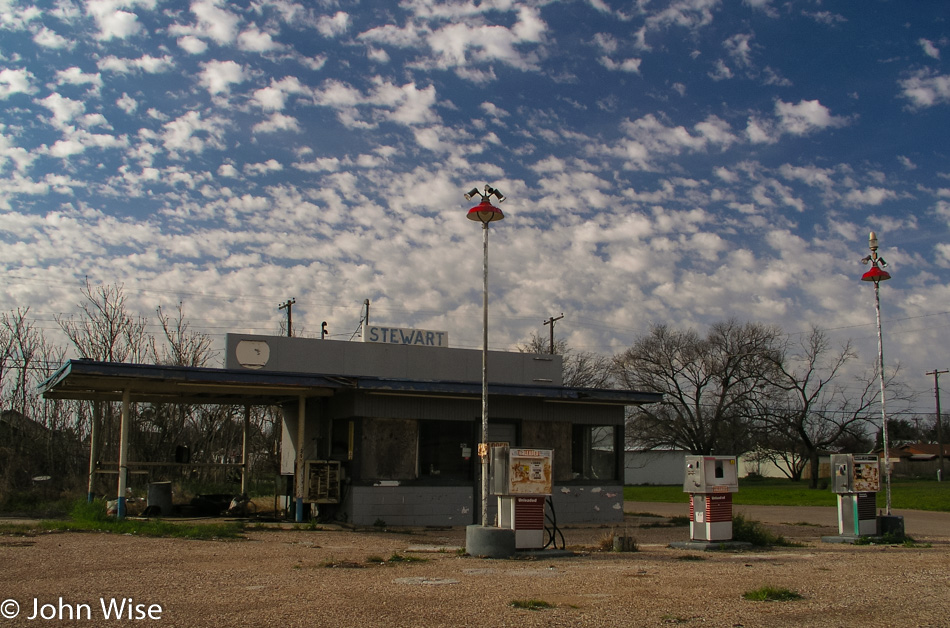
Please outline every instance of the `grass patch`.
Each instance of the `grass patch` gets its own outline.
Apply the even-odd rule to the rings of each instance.
[[[550,609],[554,608],[554,605],[542,600],[536,599],[530,599],[526,600],[512,600],[509,605],[514,608],[526,610],[536,611]]]
[[[70,511],[70,518],[66,520],[43,520],[36,526],[21,526],[27,529],[47,531],[91,531],[154,537],[205,539],[226,539],[241,538],[244,530],[243,524],[234,522],[207,524],[170,523],[166,521],[123,519],[117,519],[106,514],[106,503],[98,499],[90,503],[85,500],[77,500]],[[9,530],[10,533],[25,533],[21,530]]]
[[[747,600],[772,602],[779,601],[793,601],[803,599],[802,595],[783,587],[764,586],[758,589],[745,592],[742,597]]]
[[[682,527],[689,526],[689,516],[674,516],[661,521],[639,524],[638,527],[646,529],[653,528],[659,528]]]
[[[702,561],[707,560],[705,556],[694,554],[688,554],[676,557],[677,560],[686,561]]]
[[[905,534],[886,533],[884,535],[872,537],[868,536],[862,536],[855,540],[854,545],[900,545],[912,548],[929,547],[930,544],[918,545],[913,538]]]
[[[739,482],[739,492],[733,495],[733,503],[737,505],[814,506],[835,508],[837,504],[835,495],[829,489],[810,489],[807,481],[795,482],[779,478],[767,478],[753,481],[743,477]],[[892,482],[892,508],[900,508],[946,512],[950,512],[950,484],[933,480],[901,480]],[[624,487],[624,501],[643,502],[684,503],[688,501],[681,485],[640,485]],[[883,507],[886,498],[882,479],[882,489],[877,495],[877,507]]]

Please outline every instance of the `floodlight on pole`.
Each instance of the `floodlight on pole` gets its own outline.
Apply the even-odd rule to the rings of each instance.
[[[493,195],[501,202],[506,198],[495,188],[485,185],[483,193],[474,188],[464,196],[468,201],[476,196],[481,196],[481,202],[467,212],[467,219],[482,223],[483,233],[483,327],[482,350],[482,399],[481,438],[478,451],[481,462],[481,523],[483,527],[488,527],[488,497],[489,467],[488,424],[488,390],[487,367],[488,332],[488,227],[490,223],[504,219],[504,213],[492,204],[490,199]]]
[[[875,308],[877,321],[879,374],[880,380],[880,400],[882,419],[882,435],[886,484],[886,514],[891,515],[891,474],[889,460],[889,446],[885,394],[885,383],[883,349],[883,342],[879,292],[880,282],[890,279],[890,274],[882,269],[888,265],[878,254],[879,245],[876,233],[872,231],[869,236],[869,246],[871,253],[860,261],[865,264],[871,264],[871,268],[861,276],[861,281],[873,282],[875,294]]]

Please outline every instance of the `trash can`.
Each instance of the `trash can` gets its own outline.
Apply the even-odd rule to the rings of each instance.
[[[172,493],[171,482],[166,481],[164,482],[157,482],[149,483],[147,493],[147,507],[156,506],[159,510],[161,516],[170,516],[172,513]]]

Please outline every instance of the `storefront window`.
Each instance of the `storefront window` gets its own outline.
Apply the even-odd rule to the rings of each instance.
[[[437,481],[454,481],[469,482],[474,481],[474,461],[477,457],[477,445],[473,423],[461,421],[426,421],[419,421],[419,478]]]
[[[574,425],[572,443],[572,470],[574,479],[603,480],[617,480],[617,461],[616,426]]]

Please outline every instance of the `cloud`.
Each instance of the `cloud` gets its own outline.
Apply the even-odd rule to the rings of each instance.
[[[73,66],[56,72],[56,85],[62,85],[66,84],[73,85],[91,85],[97,93],[103,84],[100,73],[84,73],[79,67]]]
[[[751,67],[751,58],[752,48],[750,42],[753,37],[751,34],[736,34],[723,42],[723,47],[725,47],[729,55],[737,65],[744,67]]]
[[[201,153],[206,147],[223,148],[224,144],[222,139],[226,122],[223,118],[214,115],[203,117],[199,111],[189,111],[181,116],[165,124],[161,138],[165,148],[174,154],[183,153]]]
[[[57,93],[54,93],[41,100],[36,101],[49,110],[52,114],[52,125],[62,129],[77,116],[85,111],[85,106],[83,102],[67,98]]]
[[[265,162],[259,163],[249,163],[244,166],[244,172],[251,176],[257,176],[273,172],[281,171],[284,167],[274,159],[270,159]]]
[[[510,116],[510,113],[500,108],[493,103],[487,101],[482,103],[479,107],[489,116],[497,119]]]
[[[222,3],[227,7],[227,3],[220,0],[197,0],[191,3],[191,11],[197,21],[194,25],[174,24],[169,29],[169,33],[173,36],[179,36],[183,38],[190,36],[195,38],[200,37],[209,38],[221,45],[231,44],[237,36],[241,18],[221,7]],[[187,44],[194,49],[194,43],[189,40]],[[194,52],[188,48],[184,48],[190,52]],[[178,45],[182,45],[181,38]]]
[[[71,48],[72,44],[69,40],[61,36],[47,27],[43,26],[33,35],[33,40],[36,44],[45,48],[58,49]]]
[[[230,85],[242,83],[247,77],[243,66],[233,61],[215,61],[201,63],[202,70],[199,75],[199,83],[206,88],[211,95],[222,93],[230,94]]]
[[[317,29],[324,37],[331,38],[344,34],[348,30],[350,23],[350,16],[341,10],[332,16],[321,16],[317,22]]]
[[[375,62],[380,63],[388,63],[392,60],[389,55],[384,49],[371,47],[367,51],[367,58]]]
[[[274,112],[268,119],[253,126],[252,133],[271,133],[281,131],[300,131],[300,126],[298,120],[294,117],[282,114],[278,112]]]
[[[618,48],[618,41],[613,35],[606,33],[595,33],[593,40],[594,44],[605,54],[614,54]]]
[[[32,73],[25,69],[12,69],[6,68],[0,71],[0,99],[4,100],[17,93],[32,94],[36,92],[37,88],[32,85],[32,81],[35,77]]]
[[[270,33],[251,28],[240,33],[238,37],[238,47],[245,51],[262,53],[283,49],[282,45],[274,41]]]
[[[848,21],[844,16],[826,11],[811,12],[803,11],[801,14],[812,19],[818,23],[830,26],[846,22]]]
[[[940,50],[935,46],[933,42],[924,38],[920,38],[918,42],[922,49],[925,55],[934,59],[939,60],[940,58]]]
[[[915,163],[911,159],[907,157],[902,155],[898,155],[897,158],[899,162],[906,171],[915,170],[917,167]]]
[[[3,170],[8,162],[12,162],[16,169],[16,171],[21,173],[25,172],[38,156],[35,152],[29,151],[22,147],[13,145],[14,138],[6,133],[4,125],[0,123],[0,171]],[[8,179],[0,189],[0,205],[2,205],[3,193],[2,188],[10,184]]]
[[[201,39],[193,35],[187,35],[180,37],[177,41],[178,45],[185,51],[195,55],[204,53],[208,48],[208,44]]]
[[[645,24],[648,29],[653,31],[662,30],[671,26],[676,26],[692,30],[696,30],[713,22],[713,12],[720,4],[720,0],[672,0],[665,8],[646,18]]]
[[[468,66],[494,62],[499,62],[523,70],[537,70],[537,56],[531,53],[522,54],[517,47],[526,44],[535,44],[540,42],[545,30],[546,26],[535,9],[522,9],[519,13],[519,20],[511,29],[495,25],[470,25],[463,23],[449,24],[428,34],[426,40],[431,50],[435,55],[434,64],[441,69],[464,68]],[[488,79],[487,75],[481,75],[482,79]]]
[[[850,205],[856,206],[859,205],[866,205],[877,206],[888,200],[897,199],[897,195],[894,191],[876,187],[869,187],[862,190],[852,190],[845,195],[845,201]]]
[[[175,65],[173,58],[168,55],[159,58],[146,54],[136,59],[122,58],[111,56],[100,59],[97,63],[98,68],[103,71],[107,70],[123,74],[139,71],[149,74],[156,74],[166,72],[172,69]]]
[[[713,115],[694,126],[695,135],[683,126],[666,126],[652,113],[633,121],[627,120],[621,124],[621,129],[629,139],[621,141],[614,153],[626,160],[628,168],[640,170],[653,170],[656,157],[677,155],[685,150],[690,152],[705,151],[711,144],[725,149],[738,140],[728,123]]]
[[[415,48],[424,42],[420,32],[414,25],[408,24],[404,27],[400,27],[389,24],[372,28],[358,35],[356,39],[383,45],[388,45],[400,48]]]
[[[638,58],[629,58],[618,63],[605,56],[601,56],[598,60],[599,63],[608,69],[632,73],[639,73],[639,70],[642,60]]]
[[[126,113],[126,114],[131,115],[135,112],[138,106],[138,102],[127,94],[123,92],[122,97],[116,100],[116,105]]]
[[[359,90],[340,81],[334,80],[326,81],[321,88],[314,92],[314,100],[318,105],[330,107],[337,110],[341,122],[351,127],[371,127],[381,120],[386,120],[404,125],[412,125],[438,121],[438,116],[433,109],[436,103],[436,92],[433,85],[420,90],[414,83],[408,83],[400,86],[374,76],[372,90],[365,94]],[[369,110],[369,121],[360,114],[360,108]]]
[[[804,135],[828,128],[840,127],[848,124],[848,118],[832,116],[829,109],[821,104],[818,100],[802,100],[798,104],[786,103],[777,99],[775,106],[775,111],[778,118],[778,128],[783,132],[795,135]]]
[[[712,70],[708,74],[709,77],[716,81],[731,79],[734,76],[732,71],[722,59],[717,59]]]
[[[131,8],[137,5],[141,5],[151,9],[154,5],[154,0],[142,0],[138,2],[134,0],[88,0],[86,7],[86,14],[92,16],[98,27],[99,31],[96,37],[102,41],[108,41],[114,39],[125,39],[140,32],[142,27],[134,13],[122,9]]]
[[[88,148],[118,148],[127,146],[128,142],[124,136],[118,137],[106,134],[93,134],[84,129],[76,129],[65,125],[64,130],[64,139],[57,141],[49,149],[49,154],[54,157],[67,158],[83,152]]]
[[[303,85],[296,76],[288,76],[278,80],[271,79],[271,84],[267,87],[261,88],[254,91],[251,98],[254,103],[264,110],[281,111],[286,105],[287,99],[289,95],[300,94],[309,94],[311,91],[309,87]]]
[[[779,168],[779,172],[786,180],[799,181],[813,187],[817,187],[826,189],[830,189],[834,184],[832,177],[833,171],[812,166],[801,167],[788,164],[784,164]]]
[[[901,96],[909,100],[912,108],[925,108],[941,104],[950,103],[950,75],[938,75],[930,70],[925,69],[916,72],[909,77],[898,82],[902,90]]]

